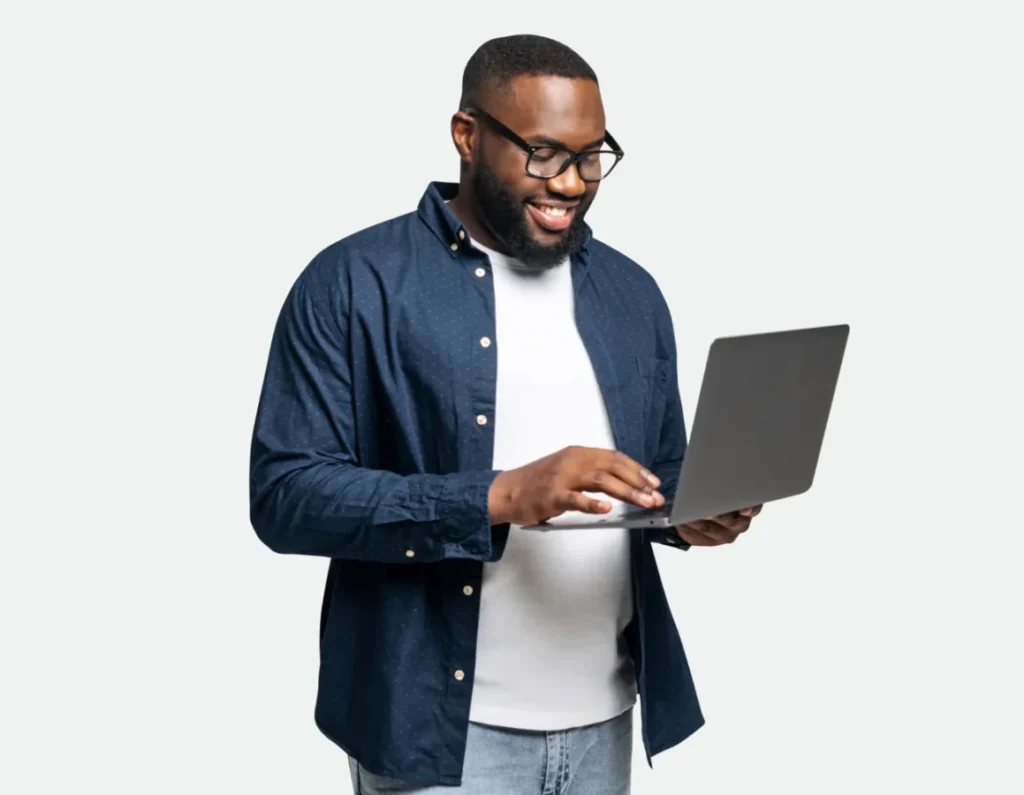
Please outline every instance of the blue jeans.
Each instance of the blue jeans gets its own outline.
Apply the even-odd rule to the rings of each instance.
[[[449,795],[454,792],[469,795],[629,795],[633,744],[633,709],[602,724],[556,732],[536,732],[502,729],[474,724],[469,725],[462,786],[428,786],[382,778],[372,774],[350,759],[354,793],[358,795],[383,795],[387,793],[415,793],[419,795]]]

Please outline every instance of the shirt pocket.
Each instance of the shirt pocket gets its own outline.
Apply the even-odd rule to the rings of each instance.
[[[646,460],[650,461],[657,452],[668,399],[671,380],[671,370],[672,364],[670,360],[651,356],[636,356],[641,396],[644,447]]]

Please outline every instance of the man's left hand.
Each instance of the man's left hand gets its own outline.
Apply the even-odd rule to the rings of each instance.
[[[733,543],[740,535],[748,530],[752,519],[759,514],[763,506],[759,505],[751,508],[743,509],[706,520],[699,520],[682,525],[675,528],[676,532],[682,540],[693,546],[714,546]]]

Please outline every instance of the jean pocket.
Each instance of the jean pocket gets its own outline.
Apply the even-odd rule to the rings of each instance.
[[[370,772],[357,763],[353,763],[354,795],[387,795],[391,793],[425,793],[432,790],[422,784],[383,777]]]

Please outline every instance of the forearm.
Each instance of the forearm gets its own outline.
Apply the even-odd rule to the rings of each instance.
[[[384,562],[419,562],[459,556],[487,560],[496,554],[488,511],[488,491],[496,473],[485,471],[445,474],[411,473],[402,474],[366,466],[360,461],[348,322],[350,300],[344,256],[326,249],[300,275],[284,303],[274,331],[250,448],[250,521],[259,538],[276,552]]]
[[[488,509],[488,494],[496,472],[484,471],[441,475],[433,474],[402,475],[309,456],[304,461],[285,463],[284,459],[254,460],[250,496],[251,522],[259,538],[275,552],[387,562],[429,562],[451,557],[491,560],[495,553],[492,541],[492,523]]]

